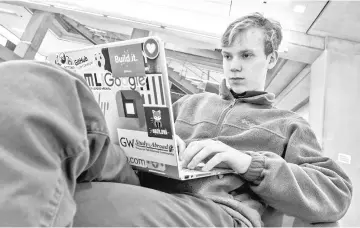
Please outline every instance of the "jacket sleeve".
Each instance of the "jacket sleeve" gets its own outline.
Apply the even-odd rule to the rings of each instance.
[[[329,158],[324,156],[318,143],[315,135],[306,121],[299,118],[289,124],[288,133],[288,142],[283,157],[271,152],[246,152],[252,156],[252,161],[247,172],[241,175],[250,182],[251,187],[254,192],[263,199],[265,203],[284,213],[301,219],[310,223],[329,222],[335,222],[342,218],[345,214],[350,204],[352,196],[352,185],[349,178],[335,161]]]

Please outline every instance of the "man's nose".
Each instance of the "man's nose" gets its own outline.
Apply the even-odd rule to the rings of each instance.
[[[242,70],[242,65],[241,61],[240,61],[236,59],[234,59],[231,63],[230,67],[230,71],[233,72],[241,72]]]

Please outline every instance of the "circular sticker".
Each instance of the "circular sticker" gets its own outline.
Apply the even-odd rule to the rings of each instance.
[[[147,58],[152,59],[158,58],[157,57],[159,53],[159,46],[158,42],[154,39],[152,38],[148,38],[143,44],[143,49],[145,54]]]

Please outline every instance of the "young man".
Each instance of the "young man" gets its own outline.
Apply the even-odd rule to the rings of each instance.
[[[333,160],[324,156],[313,132],[307,122],[294,112],[273,108],[274,95],[264,92],[267,71],[275,66],[278,59],[277,51],[282,39],[280,23],[265,18],[260,14],[253,14],[238,19],[229,25],[222,37],[223,66],[225,79],[221,88],[221,95],[205,93],[182,97],[174,105],[176,124],[176,131],[179,137],[180,151],[183,166],[193,168],[201,162],[206,161],[203,170],[209,170],[216,166],[226,166],[236,171],[236,175],[226,175],[221,178],[207,178],[180,183],[161,178],[146,182],[149,187],[169,192],[189,192],[200,195],[215,202],[226,210],[240,225],[261,226],[260,218],[265,207],[294,216],[310,223],[337,221],[344,215],[350,203],[352,192],[351,181]]]
[[[18,61],[0,64],[2,75],[0,95],[1,122],[0,139],[0,170],[2,189],[0,196],[0,226],[65,226],[69,225],[92,226],[262,226],[263,212],[271,210],[289,214],[312,223],[338,221],[345,213],[350,203],[352,191],[350,180],[335,162],[323,156],[315,137],[308,124],[294,113],[276,109],[272,106],[274,96],[263,91],[267,70],[275,65],[278,57],[277,52],[282,37],[279,24],[256,14],[243,17],[230,24],[222,37],[225,81],[222,85],[220,95],[205,93],[183,97],[174,104],[174,108],[180,153],[184,166],[192,168],[201,161],[207,162],[204,169],[208,170],[215,166],[225,166],[233,169],[237,173],[182,182],[145,174],[141,184],[153,189],[138,186],[139,181],[127,163],[124,154],[111,144],[102,113],[85,82],[79,75],[52,65],[27,61]],[[88,184],[77,183],[94,181]]]

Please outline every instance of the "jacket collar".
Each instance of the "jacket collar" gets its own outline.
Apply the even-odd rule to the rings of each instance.
[[[226,84],[226,80],[224,79],[223,79],[220,85],[219,92],[219,94],[223,99],[228,100],[232,100],[236,99],[246,103],[248,103],[260,105],[271,105],[274,103],[275,99],[275,95],[272,93],[265,92],[261,91],[249,91],[244,94],[237,96],[239,98],[235,98],[234,96]]]

